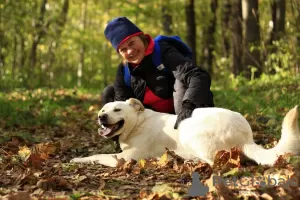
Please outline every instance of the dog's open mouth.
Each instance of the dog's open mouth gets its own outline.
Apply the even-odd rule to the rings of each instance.
[[[122,128],[124,124],[124,120],[122,120],[114,124],[103,124],[102,123],[101,128],[98,129],[98,132],[101,136],[106,137],[112,136],[113,134]]]

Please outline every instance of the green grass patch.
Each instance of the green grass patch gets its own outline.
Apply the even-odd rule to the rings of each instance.
[[[227,79],[215,80],[212,81],[212,88],[214,95],[215,106],[226,108],[239,112],[244,115],[248,115],[254,118],[261,116],[265,116],[274,121],[273,126],[270,126],[270,131],[279,131],[282,120],[287,111],[300,103],[300,77],[285,74],[270,76],[264,75],[259,79],[249,81],[241,77],[234,78],[229,74]],[[8,93],[0,93],[0,119],[4,120],[6,124],[11,126],[16,124],[21,125],[59,125],[62,119],[70,119],[76,117],[80,113],[76,111],[74,107],[79,106],[86,111],[91,105],[100,104],[100,91],[96,90],[72,89],[52,89],[40,88],[34,90],[18,89]],[[64,116],[63,112],[71,113],[75,113],[75,115]]]
[[[31,144],[36,143],[42,140],[37,136],[32,136],[32,134],[29,134],[31,133],[20,131],[22,132],[17,132],[13,133],[7,132],[2,133],[1,137],[0,138],[0,145],[1,145],[7,142],[12,140],[12,137],[16,137],[19,138],[27,143],[27,144]]]
[[[5,93],[0,93],[0,119],[4,120],[6,124],[11,126],[16,125],[57,125],[63,117],[62,114],[64,110],[69,112],[75,110],[69,107],[75,105],[80,105],[81,107],[86,109],[93,104],[97,102],[97,95],[90,94],[86,96],[80,91],[69,89],[70,90],[60,89],[55,90],[53,89],[43,89],[29,90],[19,89],[12,92],[4,94]]]
[[[243,79],[245,78],[239,77],[235,78],[231,77],[225,80],[220,80],[213,82],[213,86],[212,88],[214,95],[215,106],[226,108],[239,112],[244,116],[248,116],[257,121],[256,119],[261,118],[267,119],[268,122],[265,125],[264,131],[276,137],[280,137],[282,120],[287,112],[296,105],[300,105],[300,77],[291,75],[289,76],[270,76],[262,75],[261,79],[257,79],[250,81]]]
[[[227,80],[216,81],[213,85],[212,89],[213,89],[215,104],[217,107],[221,107],[231,109],[235,111],[241,112],[242,114],[261,115],[266,115],[274,118],[278,120],[282,118],[286,114],[285,111],[290,109],[299,104],[300,104],[300,77],[294,76],[289,77],[268,76],[264,75],[260,78],[252,81],[248,81],[240,77],[236,78],[230,78]]]

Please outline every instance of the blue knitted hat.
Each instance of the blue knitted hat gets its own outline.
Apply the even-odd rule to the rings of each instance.
[[[115,49],[117,50],[119,49],[117,49],[123,40],[128,37],[132,35],[136,35],[143,32],[140,29],[128,19],[125,17],[119,17],[115,18],[107,24],[106,29],[105,27],[104,33],[106,37],[110,42]]]

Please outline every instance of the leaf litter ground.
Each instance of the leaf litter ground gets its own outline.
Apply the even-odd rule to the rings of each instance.
[[[171,151],[167,149],[165,154],[158,160],[150,159],[136,161],[132,160],[127,162],[119,159],[119,167],[111,168],[96,164],[79,164],[69,163],[70,159],[80,156],[86,156],[101,153],[112,153],[118,151],[116,143],[110,140],[104,140],[97,135],[97,126],[95,120],[96,114],[100,107],[94,100],[88,108],[80,103],[68,106],[63,109],[55,111],[63,115],[64,120],[60,121],[57,125],[27,125],[9,124],[4,120],[0,120],[0,132],[2,136],[0,150],[0,196],[4,199],[17,200],[40,199],[178,199],[296,199],[300,197],[299,185],[300,175],[299,157],[294,155],[285,155],[280,157],[274,167],[260,166],[244,158],[238,149],[233,149],[229,152],[221,151],[216,154],[215,163],[212,167],[205,163],[184,160]],[[277,142],[276,138],[264,133],[268,120],[264,123],[257,123],[256,119],[246,116],[254,131],[254,136],[257,143],[262,144],[267,148],[274,146]],[[202,182],[209,190],[205,196],[199,197],[188,197],[188,191],[193,180],[191,176],[192,172],[198,172]],[[282,178],[282,180],[293,179],[293,184],[285,184],[273,186],[263,186],[253,180],[250,176],[263,177],[266,183],[268,176]],[[220,184],[214,184],[213,177],[220,177],[227,178],[227,182],[217,182]],[[239,184],[235,185],[230,181],[234,177],[241,178]],[[84,101],[89,100],[90,96],[77,96]]]

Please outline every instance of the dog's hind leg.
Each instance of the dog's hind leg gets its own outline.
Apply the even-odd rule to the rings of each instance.
[[[217,131],[214,130],[214,127],[210,126],[206,127],[199,123],[198,119],[189,118],[188,120],[183,121],[179,127],[179,141],[181,145],[185,152],[187,152],[193,156],[198,158],[202,161],[206,162],[210,164],[213,164],[214,157],[216,152],[220,149],[227,150],[226,145],[219,139]]]
[[[198,150],[200,151],[194,151],[195,158],[196,156],[201,162],[205,162],[211,165],[212,165],[214,160],[214,156],[211,156],[215,154],[212,154],[204,150],[205,151]],[[193,159],[196,160],[198,159]]]
[[[204,137],[197,137],[197,135],[195,135],[191,137],[185,137],[184,139],[180,140],[181,144],[185,151],[180,153],[176,155],[180,155],[186,159],[201,160],[199,161],[210,163],[208,164],[213,164],[214,154],[217,143],[212,143],[210,138]]]

